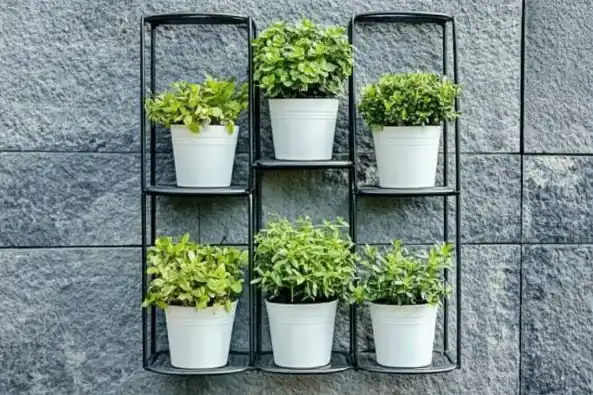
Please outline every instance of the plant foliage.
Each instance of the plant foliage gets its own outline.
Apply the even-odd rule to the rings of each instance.
[[[230,134],[234,133],[236,121],[239,115],[248,105],[248,85],[244,84],[237,88],[234,80],[218,80],[208,76],[203,85],[180,81],[171,84],[171,89],[146,100],[145,107],[149,118],[154,122],[169,127],[173,125],[185,125],[193,132],[198,133],[202,127],[209,125],[224,125]]]
[[[400,241],[394,241],[391,248],[383,253],[379,253],[375,247],[366,246],[361,261],[361,265],[364,275],[356,290],[356,298],[360,303],[365,300],[377,303],[393,305],[412,305],[423,304],[438,305],[442,299],[450,294],[451,290],[442,278],[442,270],[452,266],[452,245],[447,243],[431,247],[427,254],[410,254]]]
[[[147,256],[148,263],[147,274],[154,275],[149,284],[144,306],[155,305],[164,310],[168,305],[193,306],[198,310],[208,307],[224,307],[228,312],[233,302],[240,297],[244,281],[242,269],[248,258],[247,252],[234,248],[202,245],[189,241],[189,234],[185,234],[178,243],[174,243],[171,237],[159,237],[154,246],[149,249]]]
[[[343,92],[345,80],[349,77],[352,71],[352,49],[344,34],[344,28],[336,26],[323,28],[306,19],[302,19],[300,23],[290,26],[283,22],[277,22],[266,29],[253,41],[254,53],[254,79],[270,98],[321,98],[338,96]]]
[[[279,218],[269,221],[263,229],[256,235],[255,266],[255,277],[252,282],[264,290],[268,300],[279,303],[319,303],[339,299],[350,300],[353,295],[356,272],[356,255],[352,251],[353,243],[343,231],[349,227],[340,217],[335,222],[325,221],[319,225],[314,225],[309,217],[300,217],[294,222]]]
[[[384,75],[376,82],[364,88],[359,108],[365,121],[375,132],[386,126],[418,126],[439,125],[443,122],[455,119],[460,115],[454,108],[455,99],[460,93],[460,87],[449,80],[445,77],[432,73],[414,72],[416,73],[390,74]]]

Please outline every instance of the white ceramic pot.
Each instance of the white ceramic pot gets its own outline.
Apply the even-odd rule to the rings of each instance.
[[[237,302],[233,302],[230,313],[221,307],[215,309],[211,307],[198,311],[193,307],[169,306],[165,311],[171,362],[172,366],[179,368],[198,369],[217,368],[227,364]]]
[[[379,177],[379,186],[383,188],[414,188],[431,187],[435,185],[439,146],[441,133],[441,126],[428,126],[424,127],[385,127],[379,131],[373,132],[373,136]]]
[[[181,187],[230,187],[237,142],[238,132],[238,126],[233,134],[229,134],[224,126],[214,125],[203,127],[199,133],[193,133],[184,125],[172,125],[171,130],[177,185]]]
[[[423,305],[407,306],[398,306],[370,303],[370,307],[377,364],[388,367],[413,368],[429,366],[432,362],[432,356],[438,306]]]
[[[325,366],[330,363],[333,342],[337,301],[325,303],[297,304],[279,304],[266,301],[266,305],[270,328],[273,352],[274,363],[279,366],[289,368],[313,368]]]
[[[338,99],[270,99],[269,101],[274,150],[276,159],[287,160],[328,160],[332,158],[333,146],[339,101]]]

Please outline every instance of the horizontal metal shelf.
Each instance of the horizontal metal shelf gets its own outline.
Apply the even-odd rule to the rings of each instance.
[[[353,167],[353,161],[335,160],[303,161],[284,160],[259,160],[254,163],[254,167],[261,169],[347,169]]]
[[[433,362],[430,366],[418,368],[397,368],[387,367],[377,364],[374,352],[359,352],[357,358],[357,365],[360,370],[379,373],[392,374],[430,374],[450,372],[458,368],[449,355],[440,351],[435,351],[433,357]]]
[[[212,375],[220,375],[240,373],[252,369],[249,365],[249,358],[247,352],[240,352],[230,351],[228,364],[220,368],[202,369],[189,369],[177,368],[171,365],[170,359],[169,350],[164,350],[156,353],[148,360],[145,369],[154,372],[167,375],[195,376]]]
[[[365,186],[358,188],[356,192],[358,196],[384,196],[399,197],[444,196],[452,196],[460,194],[453,187],[439,186],[424,188],[383,188],[375,186]]]
[[[345,371],[353,368],[349,357],[346,352],[341,352],[333,351],[330,364],[322,367],[314,368],[305,368],[301,369],[280,367],[274,364],[272,352],[264,352],[260,354],[256,365],[259,370],[269,373],[296,375],[308,375],[331,374]]]
[[[250,194],[247,188],[243,186],[235,186],[216,188],[205,188],[183,187],[179,187],[171,185],[157,185],[153,186],[146,187],[146,193],[150,195],[159,195],[182,196],[246,196]]]
[[[442,13],[412,12],[374,12],[370,13],[366,13],[355,15],[352,22],[367,23],[426,23],[443,24],[453,21],[453,17],[449,15]]]
[[[152,15],[144,17],[144,22],[149,23],[153,26],[163,25],[170,24],[168,25],[184,24],[191,25],[204,24],[217,25],[215,24],[236,25],[242,24],[249,25],[249,17],[229,14],[205,14],[183,13],[178,14],[168,14]]]

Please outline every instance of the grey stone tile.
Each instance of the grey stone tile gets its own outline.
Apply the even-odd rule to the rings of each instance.
[[[512,243],[520,240],[521,224],[521,158],[517,155],[492,155],[462,154],[461,159],[461,185],[462,189],[461,198],[462,242],[481,243]],[[455,200],[449,197],[451,233],[452,238],[455,234]],[[450,159],[450,186],[455,184],[455,172],[454,157]]]
[[[136,0],[125,3],[107,2],[90,4],[83,0],[60,1],[53,0],[42,5],[34,1],[20,2],[18,6],[8,7],[2,19],[2,26],[10,33],[0,37],[0,53],[3,59],[10,59],[10,67],[4,67],[0,87],[3,92],[0,103],[4,110],[0,116],[0,148],[14,150],[114,151],[122,152],[139,151],[139,23],[141,15],[177,11],[196,11],[194,1],[178,0],[149,4]],[[167,78],[201,79],[206,72],[223,75],[239,75],[246,80],[246,62],[242,56],[247,48],[245,34],[241,35],[229,28],[218,33],[206,28],[185,29],[177,35],[161,27],[162,35],[157,48],[157,67],[158,89],[169,82]],[[233,2],[208,1],[200,2],[200,12],[228,12],[245,13],[245,8]],[[164,56],[175,56],[170,64],[164,60]],[[72,23],[74,17],[79,23]]]
[[[593,222],[592,217],[593,203],[593,158],[583,157],[548,156],[543,157],[529,156],[524,159],[524,193],[523,208],[524,212],[523,227],[524,240],[528,242],[545,243],[563,242],[570,243],[590,242],[593,238]]]
[[[5,149],[82,150],[129,151],[139,146],[137,122],[139,115],[137,42],[139,22],[139,10],[120,6],[89,5],[83,1],[62,2],[52,1],[41,5],[36,2],[26,1],[8,9],[1,22],[4,28],[11,32],[0,39],[1,57],[10,60],[10,67],[3,67],[0,89],[4,92],[0,100],[0,105],[4,110],[0,116],[1,146]],[[76,15],[78,23],[73,23],[73,9],[81,10]]]
[[[348,221],[348,194],[346,180],[346,171],[289,170],[264,172],[262,178],[262,214],[264,221],[271,215],[276,214],[293,219],[300,215],[309,215],[316,222],[326,219],[333,219],[340,216]],[[200,219],[201,236],[204,242],[219,242],[223,240],[230,243],[247,243],[248,215],[248,206],[245,198],[227,199],[216,200],[212,199],[203,201],[200,206],[201,214]]]
[[[263,177],[262,206],[262,213],[265,221],[272,215],[276,214],[293,219],[300,215],[309,215],[316,223],[326,219],[333,220],[339,216],[348,221],[348,188],[345,181],[347,174],[347,170],[323,171],[291,170],[289,171],[267,172]]]
[[[590,116],[593,109],[592,92],[593,77],[588,71],[588,64],[593,57],[593,47],[590,38],[593,33],[593,28],[589,22],[593,14],[589,1],[584,0],[566,1],[540,0],[542,1],[526,1],[526,46],[525,71],[525,149],[530,152],[569,153],[581,152],[589,153],[593,152],[593,121]]]
[[[199,200],[200,206],[199,221],[201,241],[205,243],[229,243],[244,244],[248,242],[249,210],[249,201],[247,197],[227,197],[217,198],[204,198]],[[247,185],[249,176],[248,163],[248,159],[247,155],[237,155],[235,162],[235,167],[233,175],[233,184]]]
[[[140,196],[139,159],[138,155],[112,154],[1,153],[0,186],[0,199],[3,203],[3,209],[0,214],[0,245],[9,246],[119,245],[140,244]]]
[[[520,216],[520,157],[515,155],[493,155],[461,154],[462,216],[462,241],[476,243],[514,242],[519,240],[521,223]],[[394,199],[365,197],[359,200],[359,242],[386,243],[395,238],[402,238],[413,243],[426,243],[438,240],[443,238],[443,198]],[[378,177],[373,154],[359,156],[359,184],[376,185]],[[453,198],[448,198],[449,206],[450,239],[455,236],[455,203]],[[449,185],[455,186],[455,157],[451,155],[448,161]],[[437,177],[437,184],[442,184],[443,180],[442,156],[440,156]]]
[[[541,245],[524,247],[523,294],[522,321],[523,325],[522,376],[522,393],[527,395],[552,394],[587,394],[593,392],[593,381],[591,375],[593,368],[593,345],[589,340],[593,335],[593,327],[590,320],[593,315],[593,277],[591,267],[593,256],[593,246],[568,245],[564,246]]]
[[[233,232],[247,232],[247,198],[243,197],[233,198],[222,198],[216,197],[210,198],[192,197],[156,196],[157,208],[156,213],[157,235],[181,235],[188,232],[197,240],[207,243],[219,243],[223,240],[227,243],[239,243],[246,242],[246,235],[244,240],[231,237],[225,237],[227,232],[218,226],[220,218],[219,213],[228,210],[232,211],[230,215],[240,216],[244,213],[245,219],[239,224],[233,225]],[[166,154],[158,154],[157,161],[156,183],[164,185],[175,185],[175,169],[172,155]],[[237,154],[235,162],[232,184],[237,185],[247,186],[249,172],[246,154]],[[150,200],[146,205],[150,214]]]
[[[463,87],[461,103],[463,113],[461,135],[463,152],[519,152],[520,92],[520,50],[522,1],[510,0],[494,5],[472,0],[436,3],[430,0],[410,0],[394,6],[382,0],[361,1],[355,0],[352,5],[355,13],[387,10],[422,11],[446,12],[457,18],[460,81]],[[406,35],[379,35],[368,38],[370,49],[357,58],[359,73],[356,78],[364,82],[366,73],[373,73],[375,69],[380,70],[390,67],[395,71],[402,66],[411,69],[427,67],[427,60],[431,60],[422,50],[440,55],[439,33],[431,34],[421,29],[408,28]],[[390,56],[395,49],[404,47],[405,58]],[[432,58],[431,66],[436,67],[440,58]],[[381,57],[384,52],[389,55]]]
[[[0,373],[0,392],[7,394],[144,394],[179,393],[186,387],[183,379],[169,379],[142,371],[141,317],[140,301],[140,249],[114,249],[6,250],[0,253],[0,293],[6,302],[4,317],[5,325],[0,326],[0,338],[4,340],[0,357],[3,367]]]
[[[443,239],[444,227],[443,214],[443,198],[425,197],[414,198],[368,197],[360,197],[358,201],[358,243],[389,243],[395,239],[401,239],[408,243],[430,243]],[[357,162],[358,170],[358,185],[378,185],[378,175],[374,153],[360,155]],[[440,157],[437,173],[437,184],[442,182],[442,157]]]
[[[395,239],[402,239],[409,243],[431,243],[443,239],[443,198],[402,198],[398,199],[365,197],[359,200],[358,209],[358,243],[388,243]]]

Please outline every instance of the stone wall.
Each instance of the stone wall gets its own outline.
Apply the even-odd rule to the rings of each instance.
[[[588,68],[593,58],[591,8],[587,0],[449,0],[436,3],[430,0],[283,0],[268,2],[261,0],[158,0],[147,4],[140,0],[4,0],[0,20],[0,294],[4,301],[0,325],[0,394],[342,394],[377,394],[584,395],[593,393],[593,274],[593,204],[592,78]],[[261,27],[279,19],[294,20],[304,14],[319,22],[345,25],[352,13],[373,10],[432,10],[454,14],[459,24],[460,76],[464,86],[462,144],[463,213],[463,369],[443,376],[397,377],[353,372],[321,377],[287,377],[256,373],[210,378],[163,377],[141,370],[140,282],[140,200],[138,27],[140,15],[182,11],[251,14]],[[176,27],[160,32],[157,69],[160,89],[174,79],[200,79],[204,73],[245,77],[245,32],[234,28]],[[356,59],[359,84],[370,81],[383,71],[438,67],[440,32],[426,27],[360,28]],[[305,212],[316,219],[348,215],[345,174],[339,172],[291,171],[266,174],[264,178],[264,211],[292,216]],[[396,236],[420,245],[442,239],[442,198],[364,201],[360,206],[360,242],[385,243]],[[241,200],[224,201],[160,198],[158,205],[159,233],[176,234],[187,231],[202,242],[246,242],[246,210]],[[373,181],[375,175],[369,131],[361,127],[360,138],[365,180]],[[521,142],[521,27],[523,10],[526,23],[524,136]],[[173,179],[169,142],[163,137],[159,142],[160,180]],[[336,153],[345,153],[346,102],[341,107]],[[244,180],[247,144],[244,135],[239,144],[236,178]],[[271,153],[267,114],[264,110],[265,154]],[[244,344],[244,333],[239,322],[235,342]],[[338,346],[346,345],[345,331],[339,328]]]

